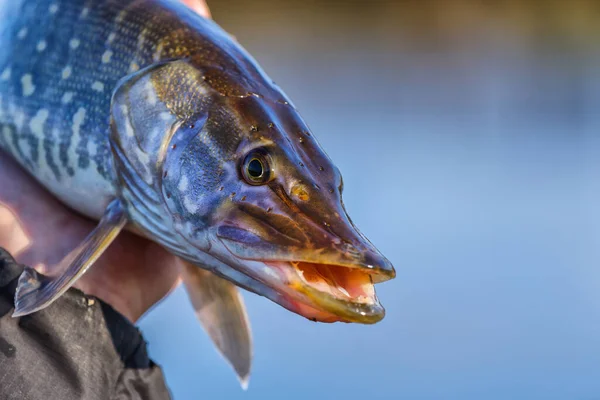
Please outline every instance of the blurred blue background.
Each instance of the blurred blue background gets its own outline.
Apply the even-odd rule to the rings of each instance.
[[[182,288],[174,293],[140,322],[154,360],[163,366],[174,399],[600,399],[600,107],[600,4],[595,1],[477,1],[473,0],[336,2],[324,1],[209,0],[216,21],[238,38],[293,100],[345,177],[345,203],[356,224],[397,267],[398,278],[379,286],[378,294],[387,311],[386,319],[374,326],[314,324],[262,298],[245,293],[255,339],[255,362],[248,392],[243,392],[197,322]]]

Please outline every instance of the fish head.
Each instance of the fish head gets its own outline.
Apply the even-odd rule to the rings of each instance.
[[[159,101],[150,101],[153,114],[159,114],[154,108],[163,103],[174,118],[165,117],[159,144],[151,144],[159,150],[148,152],[157,156],[149,161],[156,179],[152,182],[172,222],[174,237],[185,246],[173,250],[177,254],[285,307],[312,320],[326,322],[376,323],[384,317],[385,312],[376,295],[374,285],[394,278],[395,272],[392,265],[358,229],[349,217],[342,200],[343,184],[341,173],[324,151],[295,108],[282,92],[244,89],[233,93],[229,91],[237,87],[226,80],[239,82],[239,78],[217,73],[216,78],[206,71],[199,72],[185,63],[176,67],[186,69],[180,76],[194,76],[195,89],[201,102],[176,101],[176,105],[192,103],[191,111],[178,111],[168,104],[180,92],[164,95],[162,81],[149,85],[137,81],[117,103],[131,104],[154,90]],[[129,120],[134,113],[150,114],[141,105],[129,110]],[[116,120],[121,120],[119,108],[112,104]],[[136,94],[135,85],[140,86],[140,93]],[[144,137],[136,142],[146,143]],[[170,72],[163,81],[175,73]]]
[[[212,113],[176,160],[165,164],[168,179],[162,187],[171,194],[172,209],[179,220],[185,222],[181,231],[188,241],[235,269],[272,289],[289,309],[313,320],[373,323],[384,317],[384,310],[376,296],[374,284],[391,279],[395,274],[393,266],[357,228],[348,215],[342,200],[343,186],[342,175],[289,102],[272,102],[266,99],[249,96],[229,99],[219,109],[232,110],[233,116],[224,117],[222,113]],[[226,153],[218,138],[226,137],[228,132],[238,132],[239,142]],[[171,175],[173,166],[179,170]]]

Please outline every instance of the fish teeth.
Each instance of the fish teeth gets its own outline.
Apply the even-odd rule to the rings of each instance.
[[[356,298],[356,300],[357,302],[362,303],[367,303],[372,304],[374,299],[368,296],[361,295]]]
[[[351,298],[351,296],[348,291],[344,288],[340,286],[337,286],[337,290],[338,290],[344,294],[346,296],[350,298]]]

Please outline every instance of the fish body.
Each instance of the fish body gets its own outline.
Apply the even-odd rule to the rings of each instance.
[[[183,58],[200,53],[204,55],[204,65],[212,68],[244,71],[248,75],[247,88],[278,99],[284,99],[277,87],[266,80],[250,58],[237,47],[228,45],[232,40],[211,21],[193,14],[177,1],[93,0],[5,0],[0,3],[0,46],[3,50],[0,54],[0,145],[57,197],[74,209],[92,218],[99,219],[110,201],[116,194],[116,178],[109,145],[111,95],[120,79],[149,65],[166,59]]]
[[[16,302],[17,316],[43,308],[70,286],[93,262],[124,226],[158,243],[199,271],[203,270],[270,299],[292,311],[313,320],[375,323],[385,314],[376,297],[372,284],[390,280],[395,274],[392,264],[357,230],[342,205],[342,176],[290,101],[242,47],[215,23],[202,17],[175,0],[6,0],[0,3],[0,116],[0,147],[16,159],[24,168],[63,202],[100,223],[66,262],[62,277],[43,277],[30,270],[22,276]],[[231,310],[237,299],[223,288],[218,291],[231,300],[224,309]],[[236,326],[243,325],[243,314],[238,314]],[[201,303],[207,296],[190,296]]]

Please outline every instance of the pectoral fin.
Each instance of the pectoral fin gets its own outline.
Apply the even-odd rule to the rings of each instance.
[[[34,269],[26,267],[19,279],[15,297],[15,310],[12,317],[18,317],[32,313],[48,306],[70,288],[102,254],[126,224],[126,216],[119,200],[113,200],[110,204],[98,225],[84,240],[81,244],[62,260],[57,268],[57,275],[47,276],[37,273]]]
[[[236,372],[244,389],[247,387],[250,373],[252,356],[252,342],[250,325],[242,297],[235,285],[220,277],[189,263],[182,261],[184,265],[183,272],[183,277],[189,297],[195,310],[196,315],[220,352],[232,366]]]

